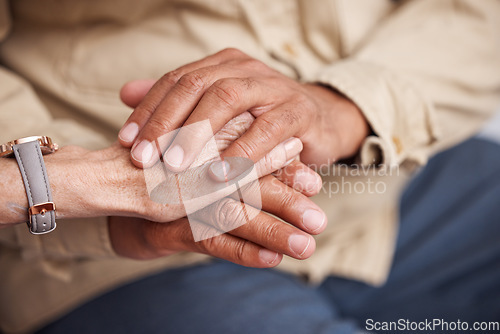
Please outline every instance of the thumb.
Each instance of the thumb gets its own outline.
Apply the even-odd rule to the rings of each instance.
[[[142,79],[138,80],[134,80],[127,83],[121,88],[120,93],[120,97],[123,103],[130,107],[135,108],[142,100],[157,80],[155,79]]]

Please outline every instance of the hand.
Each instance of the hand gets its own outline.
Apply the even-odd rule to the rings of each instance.
[[[163,205],[151,200],[145,181],[145,171],[137,168],[130,162],[128,149],[116,144],[104,150],[91,151],[75,146],[65,146],[56,153],[44,157],[54,201],[57,207],[56,218],[78,218],[108,216],[112,215],[138,217],[159,222],[171,221],[185,216],[186,213],[182,204]],[[1,188],[5,190],[0,196],[0,203],[5,209],[0,216],[0,225],[26,222],[28,205],[19,169],[15,161],[11,159],[0,159],[0,167],[4,176],[0,182]],[[297,138],[291,143],[280,145],[254,167],[257,172],[256,178],[267,175],[284,166],[288,160],[298,155],[303,147]],[[221,149],[247,127],[253,118],[248,114],[241,116],[233,122],[234,127],[225,129],[219,133],[216,141]],[[197,180],[206,179],[206,170],[200,169],[179,176],[179,183],[196,185]],[[318,181],[319,176],[304,166],[306,178],[301,180],[313,184]],[[208,205],[229,194],[224,193],[217,197],[213,197],[210,202],[203,203],[200,208]],[[311,188],[312,193],[317,192],[319,187]],[[164,190],[172,193],[172,188]]]
[[[229,120],[248,110],[257,119],[244,135],[233,143],[222,153],[222,157],[238,156],[258,161],[280,143],[291,137],[298,137],[305,145],[300,157],[305,164],[325,164],[354,155],[369,132],[369,128],[359,109],[350,100],[330,89],[322,86],[298,83],[237,50],[228,49],[168,73],[155,83],[147,80],[133,82],[123,87],[121,97],[126,103],[134,107],[138,104],[122,129],[119,137],[120,143],[126,147],[132,147],[132,162],[140,167],[154,162],[160,154],[144,153],[150,142],[183,126],[209,119],[214,132],[219,131]],[[183,171],[194,161],[210,137],[181,128],[173,141],[165,141],[160,148],[169,169],[173,171]]]
[[[200,190],[212,195],[201,200],[195,200],[190,208],[197,210],[207,206],[231,194],[232,189],[211,180],[207,175],[206,162],[211,161],[211,157],[203,153],[199,160],[200,167],[174,175],[177,182],[168,183],[170,173],[153,176],[159,178],[161,182],[149,181],[158,186],[154,190],[161,195],[174,194],[177,200],[177,186],[181,184],[183,197],[181,200],[166,202],[152,200],[152,193],[145,183],[145,178],[153,168],[145,170],[136,168],[130,161],[128,149],[115,145],[100,151],[89,151],[76,147],[65,147],[55,154],[46,157],[46,164],[53,191],[54,199],[58,209],[57,218],[91,217],[116,215],[137,217],[158,222],[169,222],[186,216],[184,201],[192,194],[196,197]],[[294,138],[291,142],[280,144],[253,167],[255,172],[240,183],[241,187],[285,166],[287,162],[297,156],[303,148],[300,140]],[[249,113],[238,116],[216,135],[215,140],[218,150],[223,150],[249,127],[254,118]],[[304,193],[313,194],[319,191],[320,177],[307,167],[301,166],[306,175],[294,183],[295,187],[303,187],[304,183],[309,185]],[[283,175],[281,179],[296,179],[294,175]],[[160,162],[155,167],[162,170]]]
[[[278,179],[282,181],[306,195],[309,196],[315,195],[322,186],[320,177],[309,168],[298,162],[296,162],[286,169],[279,172]],[[295,138],[290,138],[272,149],[269,153],[256,163],[257,175],[260,177],[279,170],[283,166],[292,158],[299,154],[302,147],[298,148],[293,143],[300,141]],[[223,151],[246,132],[251,126],[254,118],[249,112],[244,112],[229,121],[222,129],[218,131],[214,137],[219,153]],[[210,181],[205,178],[200,182],[200,177],[182,177],[186,182],[177,182],[177,184],[183,184],[183,194],[192,190],[194,194],[198,193],[200,188],[207,188],[206,183]],[[122,98],[133,107],[140,103],[146,92],[143,88],[148,85],[146,81],[146,85],[136,84],[128,87],[135,89],[135,94],[122,94]],[[206,154],[206,146],[195,160],[197,166],[215,157]],[[219,196],[220,197],[212,199],[210,203],[197,202],[198,208],[204,207],[218,199],[223,198]],[[174,189],[175,185],[174,181],[167,183],[167,190]],[[156,156],[158,150],[156,145],[149,145]],[[166,199],[163,204],[175,202],[172,200]],[[177,214],[178,218],[184,216],[183,212]],[[145,174],[149,173],[149,168],[145,170]],[[177,192],[169,191],[175,196]],[[161,140],[155,143],[162,144]],[[167,175],[166,181],[170,181]],[[176,173],[172,173],[174,177]]]
[[[261,179],[258,193],[262,193],[262,208],[293,225],[289,225],[260,211],[255,214],[251,196],[245,208],[254,218],[229,233],[194,243],[191,226],[185,218],[169,223],[154,223],[141,218],[115,217],[110,219],[110,237],[117,254],[136,258],[152,258],[183,250],[197,251],[221,257],[244,265],[261,267],[277,265],[283,253],[303,260],[311,255],[315,247],[314,241],[308,234],[319,234],[326,226],[325,216],[318,207],[305,196],[284,184],[297,185],[296,175],[306,174],[312,176],[310,184],[317,180],[316,186],[308,191],[312,196],[322,186],[319,177],[304,165],[296,161],[289,164],[277,178],[269,175]],[[46,164],[57,209],[57,219],[105,216],[110,214],[140,217],[165,221],[169,219],[170,210],[155,203],[145,204],[150,202],[143,179],[143,172],[130,163],[128,150],[116,145],[103,150],[91,151],[72,146],[64,147],[55,154],[46,157]],[[1,159],[0,163],[5,176],[1,181],[4,192],[0,199],[6,209],[1,216],[0,225],[26,221],[27,203],[17,164],[11,159]],[[207,232],[228,222],[241,220],[244,216],[241,204],[236,198],[228,197],[195,213],[192,218],[200,222],[197,228],[205,228]]]
[[[295,162],[285,168],[281,175],[286,179],[279,180],[270,175],[260,179],[260,191],[262,195],[262,211],[257,214],[255,218],[239,227],[221,235],[195,242],[192,231],[193,224],[192,219],[196,219],[198,229],[205,229],[209,234],[211,229],[235,221],[244,220],[245,214],[252,214],[252,207],[248,205],[243,208],[240,202],[235,199],[227,198],[217,202],[197,212],[194,216],[190,216],[191,224],[186,217],[169,223],[157,223],[135,218],[111,217],[109,221],[110,238],[116,254],[137,259],[149,259],[169,255],[181,251],[197,252],[211,255],[246,266],[257,267],[273,267],[280,263],[283,254],[299,259],[307,259],[315,251],[315,241],[309,234],[319,234],[326,226],[326,218],[319,208],[302,194],[285,185],[284,182],[294,183],[289,177],[296,174],[298,168],[303,168],[300,163]],[[290,225],[263,212],[268,212],[290,223]]]
[[[321,187],[321,180],[318,175],[298,161],[294,161],[280,171],[276,177],[268,175],[260,179],[258,191],[261,195],[262,211],[255,213],[252,220],[224,234],[197,242],[193,239],[193,218],[198,229],[206,229],[208,234],[215,227],[223,228],[228,222],[241,221],[253,210],[251,200],[244,210],[237,198],[226,198],[201,210],[190,216],[191,225],[186,217],[167,224],[154,223],[142,219],[111,217],[109,221],[110,237],[115,250],[119,255],[139,259],[146,259],[169,255],[179,251],[190,251],[199,252],[222,258],[243,265],[257,267],[269,267],[277,265],[285,254],[298,259],[305,259],[313,253],[315,248],[314,239],[297,228],[312,234],[320,233],[326,226],[326,217],[320,209],[303,195],[315,195]],[[253,121],[253,117],[246,112],[229,122],[216,136],[221,151],[242,134]],[[135,102],[129,99],[128,104],[134,106],[144,97],[140,91],[136,91]],[[271,213],[295,226],[291,226],[263,212]],[[285,184],[300,190],[302,194],[287,186]]]

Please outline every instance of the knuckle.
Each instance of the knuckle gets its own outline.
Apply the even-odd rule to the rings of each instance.
[[[199,252],[210,255],[221,257],[221,255],[227,252],[228,244],[227,238],[223,235],[219,235],[213,237],[207,238],[197,243]],[[207,227],[207,233],[210,233],[210,228]]]
[[[270,68],[262,62],[256,59],[252,58],[248,58],[241,61],[240,64],[242,66],[249,69],[260,72],[265,72],[263,73],[269,72]]]
[[[246,90],[251,90],[255,88],[258,84],[257,80],[253,78],[247,77],[246,78],[242,78],[240,82],[242,87]]]
[[[200,241],[195,244],[196,246],[197,251],[204,254],[212,254],[217,248],[217,243],[219,242],[216,240],[220,238],[214,237],[212,238],[204,238]]]
[[[223,256],[227,258],[236,263],[245,263],[247,248],[249,242],[245,240],[239,241],[235,243],[231,242],[231,244],[228,239],[221,236],[217,236],[212,238],[206,239],[197,243],[198,251],[205,254],[215,255],[219,257]]]
[[[134,111],[131,117],[135,117],[135,119],[139,119],[139,120],[145,117],[153,114],[157,107],[158,103],[156,98],[154,99],[150,99],[144,98],[140,103]]]
[[[291,111],[284,112],[281,119],[283,123],[283,126],[290,127],[295,126],[303,121],[300,113],[295,110],[289,110]]]
[[[280,138],[284,135],[285,129],[281,122],[278,122],[268,118],[264,115],[256,119],[254,128],[261,132],[259,138],[263,138],[263,141],[271,141],[275,142],[278,140],[273,140],[273,138]],[[286,117],[286,115],[291,113],[285,112],[282,113],[282,117]]]
[[[152,117],[148,122],[147,127],[148,127],[144,132],[149,135],[151,140],[155,140],[162,135],[167,133],[173,130],[172,128],[172,124],[165,118]]]
[[[257,153],[257,147],[251,144],[252,143],[245,142],[241,140],[236,140],[236,141],[232,143],[236,153],[235,156],[243,157],[244,158],[253,159],[256,151]]]
[[[182,75],[180,71],[178,70],[173,70],[163,75],[159,82],[161,82],[169,86],[173,86],[174,85],[178,82]]]
[[[231,107],[237,104],[240,100],[240,93],[238,88],[232,82],[232,80],[222,79],[215,82],[211,87],[210,92],[216,99],[221,101],[227,105]]]
[[[247,56],[245,53],[240,50],[236,48],[226,48],[221,51],[218,53],[223,54],[229,57],[238,57]]]
[[[226,231],[232,226],[237,226],[241,225],[240,223],[245,221],[245,215],[242,209],[242,204],[229,198],[226,198],[219,201],[215,207],[214,227],[222,231]]]
[[[191,92],[195,91],[196,92],[203,90],[206,84],[205,82],[205,78],[199,71],[195,71],[186,74],[181,77],[178,81],[177,85],[184,89],[185,90]]]
[[[315,110],[317,107],[314,101],[306,95],[301,92],[297,91],[292,95],[291,99],[296,107],[296,109],[301,111],[299,115],[303,113],[309,113]]]
[[[247,240],[242,240],[241,242],[237,242],[232,248],[234,261],[238,263],[244,263],[246,259],[246,251],[248,247],[249,243]]]
[[[286,211],[290,211],[290,208],[294,208],[297,206],[298,202],[298,198],[296,198],[292,192],[282,192],[279,197],[279,201],[280,205],[278,209],[279,214],[283,214]]]
[[[280,224],[276,223],[269,223],[271,224],[266,224],[262,226],[262,234],[265,238],[265,239],[270,241],[270,243],[274,243],[279,240],[285,237],[286,237],[286,235],[282,230]]]

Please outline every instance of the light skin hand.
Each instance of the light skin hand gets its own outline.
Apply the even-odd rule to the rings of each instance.
[[[75,146],[62,147],[59,151],[44,158],[53,196],[57,209],[57,218],[80,218],[116,215],[121,216],[132,216],[160,222],[168,222],[185,216],[185,210],[181,204],[162,205],[151,200],[144,180],[144,171],[133,166],[129,158],[129,150],[116,143],[110,147],[100,151],[91,151]],[[0,225],[19,223],[27,221],[27,199],[18,166],[14,159],[0,159],[0,168],[6,177],[0,178],[0,186],[4,190],[0,195],[0,206],[7,208],[0,217]],[[302,146],[299,140],[295,139],[295,145],[281,145],[266,158],[256,164],[257,176],[261,177],[269,174],[284,166],[287,161],[300,153]],[[236,124],[243,127],[238,131],[221,131],[216,141],[221,149],[227,146],[230,138],[239,135],[249,125],[249,121]],[[188,178],[200,180],[207,177],[198,174],[207,172],[201,169],[179,176],[181,184],[192,185]],[[313,184],[320,177],[310,170],[309,179]],[[212,202],[204,204],[206,206],[221,198],[214,198]]]
[[[246,224],[228,233],[195,243],[187,218],[183,218],[167,223],[156,223],[143,218],[158,217],[158,213],[148,212],[153,207],[158,208],[158,204],[149,204],[149,209],[144,211],[145,202],[149,200],[143,181],[143,171],[130,164],[128,149],[114,145],[104,150],[90,151],[76,147],[64,147],[56,154],[45,157],[47,169],[53,192],[53,197],[58,209],[57,218],[76,218],[112,215],[122,215],[110,218],[109,225],[110,238],[117,254],[134,258],[149,258],[163,256],[180,251],[197,251],[229,260],[246,266],[269,267],[277,265],[284,254],[300,259],[310,257],[316,245],[310,234],[318,234],[326,227],[326,220],[321,210],[304,195],[290,188],[270,174],[259,181],[262,194],[263,210],[288,221],[290,225],[262,212]],[[0,168],[14,177],[2,178],[1,185],[5,191],[0,198],[0,202],[15,209],[5,211],[1,218],[0,225],[23,222],[27,217],[27,202],[17,164],[13,159],[1,159]],[[236,219],[240,216],[236,199],[226,198],[198,212],[195,218],[209,228],[225,223],[221,218]],[[281,179],[285,182],[292,182],[291,172],[284,172]],[[311,221],[311,212],[317,216]],[[163,208],[164,213],[169,214],[167,208]]]
[[[369,127],[360,110],[349,100],[331,89],[317,85],[299,83],[274,71],[262,63],[237,50],[228,49],[168,73],[158,81],[144,80],[133,82],[122,89],[122,98],[129,106],[139,103],[119,134],[120,143],[126,147],[132,147],[132,162],[139,167],[158,159],[158,155],[142,156],[145,145],[168,132],[181,128],[180,132],[161,148],[169,169],[179,171],[185,170],[196,158],[208,140],[206,136],[183,131],[182,126],[209,119],[215,132],[221,129],[229,120],[248,110],[257,119],[244,135],[234,142],[222,153],[222,157],[240,156],[258,161],[278,144],[291,137],[299,137],[305,146],[299,158],[306,164],[317,165],[328,163],[354,155],[365,137],[369,134]],[[145,99],[140,98],[146,93]]]
[[[118,215],[109,220],[110,238],[116,252],[121,255],[136,258],[149,258],[163,256],[180,251],[197,251],[226,259],[246,266],[265,267],[275,266],[281,261],[283,254],[299,259],[305,259],[311,255],[315,247],[314,239],[309,235],[319,233],[326,227],[326,219],[323,212],[303,194],[285,185],[294,183],[295,169],[299,166],[309,172],[309,184],[315,184],[308,194],[316,194],[321,184],[319,176],[298,162],[294,162],[285,168],[278,178],[268,175],[259,180],[263,212],[257,213],[254,218],[228,233],[198,242],[194,241],[190,225],[186,218],[180,218],[185,214],[182,208],[174,205],[164,206],[150,200],[144,182],[144,171],[132,165],[129,158],[129,150],[116,144],[104,150],[90,151],[76,147],[64,147],[55,154],[44,156],[57,210],[57,219]],[[13,159],[1,159],[0,168],[13,177],[2,178],[1,185],[6,191],[0,198],[0,203],[10,203],[14,209],[1,216],[1,223],[25,222],[27,209],[26,197],[17,165]],[[241,219],[242,215],[241,203],[233,196],[219,201],[195,213],[192,217],[208,229],[223,225],[230,221]],[[217,134],[216,141],[221,151],[247,129],[253,120],[251,114],[242,114]],[[277,168],[273,162],[274,158],[270,156],[256,167],[261,175],[269,174]],[[301,145],[289,151],[283,148],[279,161],[283,162],[300,153]],[[251,196],[246,210],[254,210]],[[291,224],[286,223],[264,212],[269,212]],[[162,221],[171,223],[155,223],[150,220]]]

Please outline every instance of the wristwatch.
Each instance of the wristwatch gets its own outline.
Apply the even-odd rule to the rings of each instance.
[[[56,228],[55,213],[55,205],[52,199],[51,189],[44,162],[43,155],[55,152],[58,148],[57,144],[53,143],[50,137],[42,136],[33,136],[19,139],[8,142],[0,146],[0,158],[4,157],[8,158],[14,156],[17,161],[25,187],[29,205],[28,213],[29,217],[27,224],[31,233],[36,235],[49,233]]]

